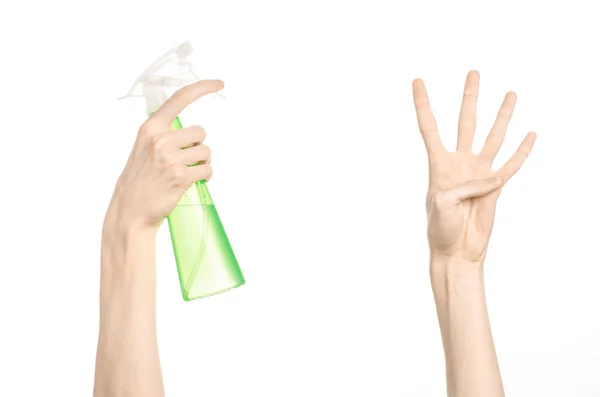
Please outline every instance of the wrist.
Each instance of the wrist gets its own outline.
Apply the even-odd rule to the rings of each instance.
[[[102,234],[102,265],[103,273],[115,271],[122,272],[128,269],[136,269],[141,266],[145,268],[153,259],[156,237],[156,229],[135,220],[127,216],[116,203],[111,202],[104,219]]]
[[[460,257],[443,255],[432,253],[430,257],[430,277],[433,290],[435,294],[447,293],[451,290],[453,285],[461,285],[461,288],[472,288],[479,289],[483,287],[483,261],[471,261]]]
[[[437,254],[432,252],[430,255],[430,272],[434,273],[438,273],[442,272],[448,274],[456,275],[476,273],[483,270],[483,261],[471,261],[458,256]]]
[[[155,290],[155,259],[156,229],[138,223],[132,222],[127,218],[120,216],[118,209],[111,205],[106,214],[103,226],[101,248],[101,284],[100,289],[101,323],[105,325],[117,324],[123,321],[123,313],[137,312],[136,318],[144,318],[152,324],[154,320]],[[128,313],[126,317],[132,317]]]
[[[103,235],[109,232],[112,234],[119,234],[124,237],[132,235],[146,235],[156,233],[157,228],[144,223],[142,220],[135,217],[122,205],[118,201],[114,200],[110,202],[110,203],[105,215],[103,226]]]

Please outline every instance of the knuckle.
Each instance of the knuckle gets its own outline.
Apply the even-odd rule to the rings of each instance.
[[[151,137],[151,144],[153,151],[158,152],[162,151],[165,147],[167,142],[167,138],[166,135],[165,135],[159,134],[161,135],[155,135]]]
[[[186,174],[184,169],[180,167],[172,167],[170,170],[172,180],[175,186],[182,187],[183,187],[187,185],[187,181]]]
[[[206,177],[205,179],[207,180],[211,178],[213,174],[213,169],[211,165],[206,164],[205,166],[206,168]]]
[[[189,103],[193,101],[193,96],[191,90],[187,87],[183,87],[173,94],[173,98],[176,102],[183,103]]]
[[[195,127],[191,127],[191,133],[192,131],[194,141],[198,144],[202,143],[206,137],[206,133],[205,129],[201,126],[193,126]]]
[[[141,126],[139,130],[139,135],[143,137],[146,137],[150,135],[152,130],[153,130],[152,124],[148,121],[145,121]]]
[[[200,136],[204,137],[206,133],[205,128],[199,125],[197,125],[193,127],[194,132],[198,134]]]
[[[420,101],[415,103],[415,106],[417,113],[424,113],[429,111],[430,107],[430,105],[428,101]]]
[[[518,150],[519,153],[525,157],[526,157],[530,154],[531,150],[531,148],[529,147],[520,147]]]
[[[165,155],[163,156],[162,157],[162,163],[165,168],[172,169],[177,169],[176,164],[177,166],[177,162],[174,156],[170,155]]]
[[[155,114],[153,114],[144,122],[140,128],[140,133],[141,133],[145,135],[151,135],[159,128],[157,119]]]
[[[494,147],[499,147],[503,144],[504,138],[504,134],[501,133],[497,131],[492,131],[488,136],[486,140],[486,145]]]
[[[212,174],[212,167],[207,164],[203,164],[198,166],[197,171],[194,176],[194,180],[198,181],[201,180],[208,180],[211,178]]]

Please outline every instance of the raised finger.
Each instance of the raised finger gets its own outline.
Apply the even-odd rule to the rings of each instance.
[[[432,111],[424,83],[421,79],[415,79],[412,84],[414,104],[418,122],[419,129],[421,133],[429,156],[431,156],[437,152],[445,150],[438,131],[437,124]]]
[[[517,98],[516,94],[513,92],[508,92],[506,95],[498,113],[496,119],[481,151],[480,155],[491,163],[492,163],[503,143],[510,120],[513,114]]]
[[[535,132],[530,132],[524,139],[515,153],[497,172],[498,175],[502,177],[505,183],[519,170],[524,163],[531,151],[534,145],[537,136]]]
[[[464,152],[471,152],[476,126],[477,103],[479,87],[480,76],[478,72],[473,70],[468,73],[465,84],[462,104],[459,117],[458,132],[457,151]]]

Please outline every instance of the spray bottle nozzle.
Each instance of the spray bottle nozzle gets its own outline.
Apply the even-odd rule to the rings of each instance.
[[[173,49],[177,56],[181,58],[184,58],[188,56],[193,52],[193,48],[189,42],[184,42],[178,46]]]
[[[186,58],[193,52],[193,48],[189,42],[184,42],[167,52],[144,71],[136,81],[127,94],[119,99],[134,97],[146,97],[147,111],[149,113],[156,111],[168,98],[167,91],[175,88],[179,88],[201,79],[192,71],[192,63]],[[217,97],[225,98],[221,93],[215,93]]]

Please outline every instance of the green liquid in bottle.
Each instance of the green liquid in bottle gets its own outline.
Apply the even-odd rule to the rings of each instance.
[[[212,295],[243,285],[245,281],[237,261],[207,187],[205,181],[197,181],[185,193],[173,211],[167,216],[177,266],[183,299],[187,301]],[[173,122],[173,130],[181,129],[181,124],[178,118]]]

